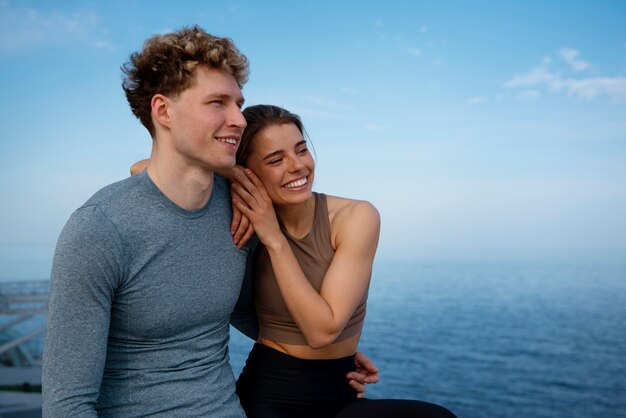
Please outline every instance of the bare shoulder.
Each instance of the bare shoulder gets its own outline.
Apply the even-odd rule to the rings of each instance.
[[[327,200],[329,216],[331,224],[336,224],[337,220],[341,225],[345,222],[350,222],[350,219],[357,218],[357,220],[364,218],[365,221],[372,221],[380,218],[379,214],[374,205],[367,201],[363,200],[359,200],[327,195]]]
[[[365,235],[373,235],[378,236],[380,227],[380,216],[378,211],[374,205],[367,201],[327,195],[327,201],[332,238],[335,245],[339,243],[344,235],[353,237]]]

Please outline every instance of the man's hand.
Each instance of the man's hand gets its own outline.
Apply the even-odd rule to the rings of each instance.
[[[361,352],[357,352],[355,355],[355,360],[356,370],[347,374],[346,377],[350,379],[349,383],[354,390],[358,391],[357,398],[362,398],[366,390],[366,384],[374,384],[379,382],[379,371],[367,355]]]

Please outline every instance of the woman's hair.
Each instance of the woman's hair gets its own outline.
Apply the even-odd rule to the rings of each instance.
[[[243,133],[237,153],[237,164],[244,165],[252,152],[251,143],[254,136],[264,129],[270,126],[287,124],[291,123],[295,125],[302,135],[306,137],[305,129],[299,116],[280,107],[272,105],[256,105],[248,107],[242,112],[246,120],[247,125]]]
[[[177,31],[163,35],[155,35],[145,42],[142,50],[131,55],[128,62],[121,67],[125,76],[122,85],[133,113],[154,137],[155,131],[151,115],[151,99],[156,94],[175,97],[194,83],[194,69],[199,65],[206,65],[214,69],[225,70],[233,76],[241,89],[247,80],[249,71],[247,58],[235,46],[231,39],[212,36],[197,26],[185,27]]]

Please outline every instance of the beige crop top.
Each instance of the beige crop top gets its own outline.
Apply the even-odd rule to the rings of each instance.
[[[261,244],[255,262],[254,274],[255,298],[255,306],[259,324],[259,338],[265,338],[284,343],[299,345],[307,345],[306,340],[290,314],[278,287],[268,252]],[[323,193],[314,193],[316,204],[315,216],[312,229],[304,238],[298,239],[291,236],[281,224],[281,228],[291,247],[294,254],[307,278],[319,294],[324,277],[333,257],[335,252],[331,244],[330,225],[326,197]],[[338,342],[359,334],[362,329],[366,311],[367,291],[344,329],[334,342]]]

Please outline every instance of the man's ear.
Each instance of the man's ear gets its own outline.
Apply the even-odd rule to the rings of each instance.
[[[169,99],[165,96],[161,94],[155,94],[151,100],[151,105],[152,117],[155,124],[159,123],[158,124],[166,128],[169,128],[171,123],[170,110],[170,103]]]

